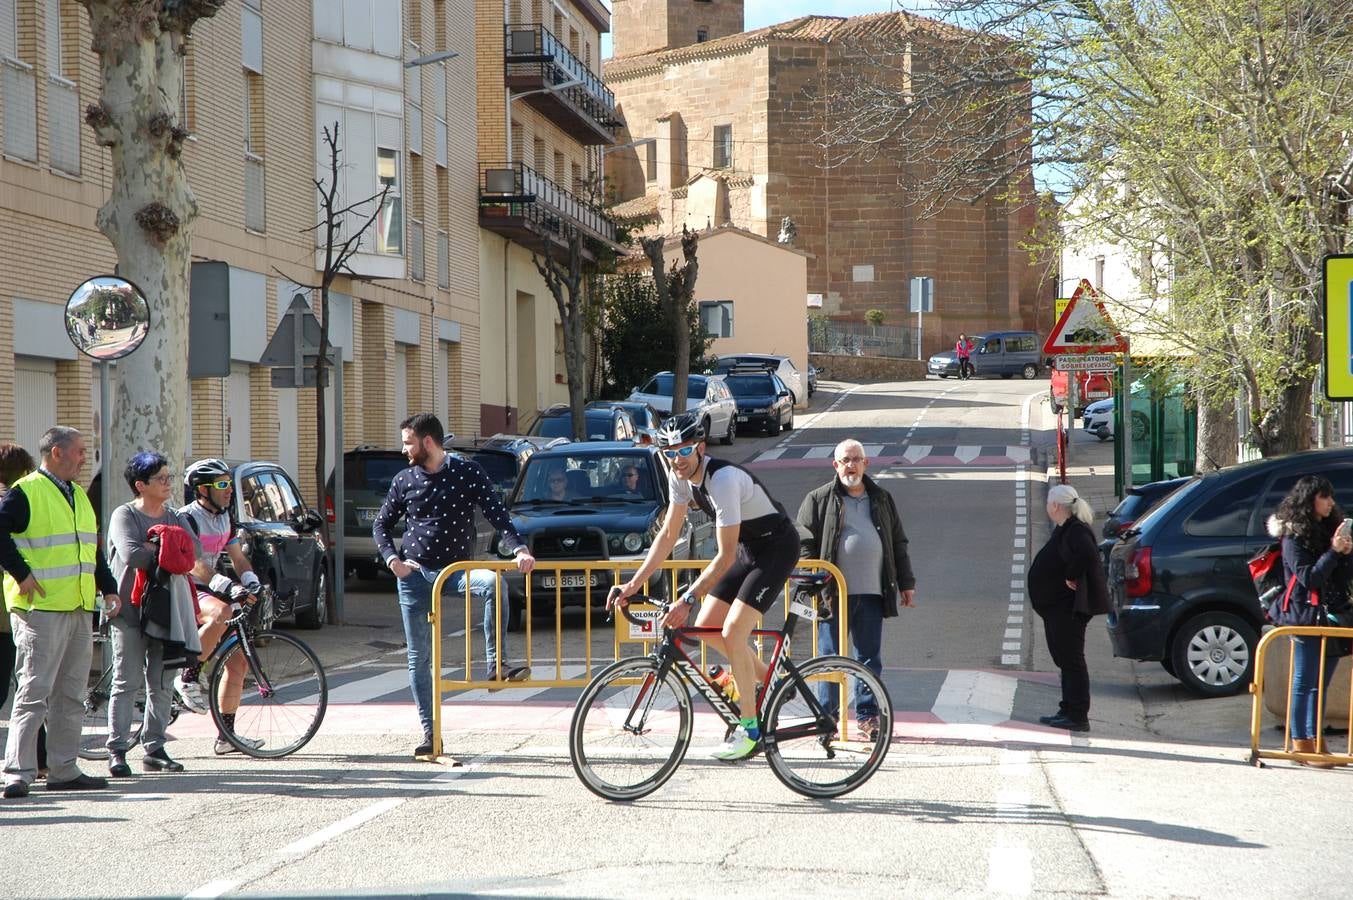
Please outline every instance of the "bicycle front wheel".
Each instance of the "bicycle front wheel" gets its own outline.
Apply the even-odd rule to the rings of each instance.
[[[614,801],[634,800],[652,793],[668,780],[677,768],[691,743],[692,713],[688,690],[671,670],[660,682],[657,661],[651,658],[631,658],[616,662],[599,673],[586,688],[576,704],[570,730],[569,748],[572,764],[580,780],[592,793]]]
[[[253,634],[253,660],[249,659],[237,639],[222,658],[217,659],[210,683],[210,706],[212,716],[220,732],[235,749],[257,758],[280,758],[295,752],[309,742],[321,725],[327,706],[327,681],[321,664],[311,649],[298,639],[281,632],[261,631]],[[243,666],[243,676],[239,705],[230,720],[221,706],[223,690],[231,676],[229,670]]]
[[[798,668],[800,679],[786,678],[778,685],[768,704],[765,725],[765,754],[775,776],[793,791],[812,798],[829,798],[844,795],[866,782],[882,764],[889,747],[894,717],[890,697],[880,680],[869,669],[853,659],[837,656],[813,658]],[[835,727],[828,729],[819,696],[823,688],[838,693],[845,686],[844,716],[859,716],[853,701],[862,691],[851,691],[851,680],[858,682],[866,698],[870,694],[877,708],[878,740],[870,741],[862,734],[852,735],[852,740],[842,742]]]

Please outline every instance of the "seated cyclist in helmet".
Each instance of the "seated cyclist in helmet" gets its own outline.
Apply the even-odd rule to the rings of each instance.
[[[199,633],[203,660],[214,650],[231,619],[231,601],[253,602],[262,585],[240,545],[230,513],[234,488],[233,469],[221,459],[208,458],[191,464],[184,475],[185,497],[189,502],[179,510],[180,515],[187,517],[197,532],[203,551],[202,564],[212,573],[206,582],[199,577],[202,567],[193,572],[197,597]],[[228,660],[226,676],[221,685],[220,707],[225,724],[232,727],[242,689],[246,664],[242,654],[235,653]],[[207,701],[199,684],[197,668],[184,670],[175,680],[175,687],[186,707],[195,712],[207,712]],[[229,555],[238,583],[218,572],[218,564],[223,553]],[[237,751],[223,734],[218,734],[214,750],[219,755]],[[261,746],[262,741],[241,737],[245,741]]]
[[[757,658],[749,643],[750,633],[777,597],[799,558],[799,539],[795,524],[754,475],[735,464],[707,457],[702,422],[690,413],[669,418],[658,431],[655,440],[669,467],[669,506],[663,525],[638,572],[619,588],[620,602],[637,593],[670,554],[680,535],[691,502],[715,520],[718,552],[678,602],[671,607],[663,623],[665,627],[681,628],[698,599],[705,598],[695,622],[696,626],[721,628],[721,636],[703,639],[729,660],[739,696],[754,698],[767,666]],[[760,732],[753,706],[736,731],[711,755],[724,761],[746,758],[759,748]]]

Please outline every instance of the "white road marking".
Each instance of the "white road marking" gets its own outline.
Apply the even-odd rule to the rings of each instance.
[[[985,671],[951,670],[947,675],[932,707],[931,712],[946,723],[994,725],[1009,721],[1012,713],[1017,681],[1014,677]]]

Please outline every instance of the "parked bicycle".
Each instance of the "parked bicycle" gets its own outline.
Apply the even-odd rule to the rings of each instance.
[[[257,602],[251,605],[232,604],[233,615],[219,644],[203,664],[200,675],[207,690],[211,716],[221,734],[236,749],[256,758],[281,758],[296,752],[308,743],[320,727],[328,705],[327,677],[317,656],[301,639],[270,629],[275,602],[271,586],[264,586]],[[107,759],[107,708],[113,674],[111,662],[93,681],[85,696],[85,718],[79,754],[83,759]],[[245,676],[238,709],[234,713],[233,724],[224,718],[220,706],[227,662],[240,653],[245,661]],[[144,719],[144,688],[138,691],[130,745],[136,745]],[[183,708],[175,696],[171,709],[170,724],[178,718]],[[106,643],[106,623],[99,629]]]
[[[881,765],[888,751],[894,716],[890,698],[882,682],[861,663],[843,656],[822,656],[795,665],[789,657],[790,641],[799,619],[828,619],[832,613],[821,597],[831,581],[831,574],[793,574],[790,580],[794,590],[782,629],[755,629],[752,635],[775,640],[767,674],[756,696],[762,748],[775,776],[791,790],[812,798],[838,797],[864,784]],[[575,705],[569,736],[570,757],[576,773],[587,789],[609,800],[635,800],[656,791],[677,770],[691,743],[693,718],[690,689],[694,688],[731,731],[742,719],[738,703],[725,695],[680,645],[698,643],[697,637],[719,635],[719,628],[687,627],[665,630],[652,655],[619,660],[596,675]],[[873,694],[878,707],[878,740],[846,739],[836,716],[828,713],[818,698],[819,687],[842,691],[840,716],[849,722],[851,695],[847,681],[858,678]],[[627,607],[616,605],[628,620],[638,622]],[[667,603],[656,603],[665,612]]]

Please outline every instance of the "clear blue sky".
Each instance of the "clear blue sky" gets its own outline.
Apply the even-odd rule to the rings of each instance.
[[[745,0],[745,28],[750,30],[808,15],[822,15],[849,16],[890,10],[898,5],[888,0],[777,0]],[[602,37],[602,57],[609,57],[611,50],[610,35]],[[912,1],[902,4],[908,8],[918,8],[921,4]],[[606,6],[610,6],[609,0],[601,0]]]

